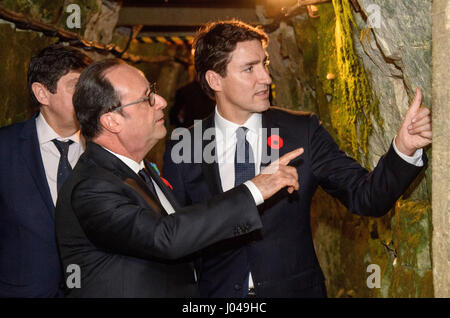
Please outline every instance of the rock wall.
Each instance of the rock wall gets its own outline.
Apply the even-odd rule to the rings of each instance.
[[[360,1],[362,12],[356,13],[348,0],[333,0],[332,3],[317,5],[319,18],[308,17],[307,13],[301,13],[283,24],[269,35],[271,42],[268,48],[271,59],[271,71],[274,82],[274,100],[277,105],[294,109],[313,111],[317,113],[325,126],[345,152],[369,169],[374,167],[382,154],[386,152],[390,145],[412,98],[416,86],[421,87],[424,97],[423,103],[431,108],[431,0],[393,1],[376,0]],[[339,202],[321,190],[316,193],[312,207],[312,224],[315,247],[327,280],[329,297],[433,297],[433,279],[431,261],[431,171],[430,166],[426,173],[418,178],[414,184],[387,215],[381,218],[360,217],[352,214]],[[369,264],[377,264],[381,270],[381,288],[369,288],[367,283]],[[380,19],[373,15],[374,7]],[[260,13],[261,22],[267,22]],[[431,160],[431,150],[427,154]]]
[[[48,38],[35,32],[17,31],[14,26],[4,21],[0,20],[0,47],[3,47],[0,51],[0,74],[0,95],[2,99],[0,106],[0,127],[24,120],[31,116],[33,111],[29,106],[30,101],[27,84],[27,77],[26,77],[29,61],[34,54],[41,49],[57,41],[55,38]]]
[[[48,37],[38,32],[21,30],[16,28],[15,25],[0,19],[0,58],[2,62],[0,65],[0,95],[2,98],[2,102],[0,106],[0,127],[24,120],[31,116],[34,110],[29,107],[30,101],[27,85],[27,72],[29,62],[32,56],[45,47],[57,42],[58,38]],[[58,1],[28,1],[22,0],[18,1],[4,0],[0,0],[0,7],[6,9],[21,13],[30,18],[46,23],[55,25],[67,29],[66,22],[69,13],[65,12],[65,9],[69,3],[76,3],[80,5],[81,17],[81,29],[71,29],[70,31],[82,34],[86,28],[90,20],[91,16],[98,13],[100,0]]]

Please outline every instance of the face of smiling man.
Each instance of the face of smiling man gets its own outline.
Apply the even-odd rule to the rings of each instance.
[[[266,53],[262,46],[261,42],[257,40],[251,40],[237,43],[235,50],[230,54],[231,58],[226,70],[226,74],[223,78],[218,74],[213,72],[213,76],[210,75],[210,85],[216,92],[216,98],[219,112],[222,116],[231,121],[240,124],[244,123],[253,113],[266,111],[270,105],[269,98],[269,86],[272,82],[267,68],[268,62]]]

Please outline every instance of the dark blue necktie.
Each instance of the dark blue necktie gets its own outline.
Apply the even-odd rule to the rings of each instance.
[[[155,196],[155,197],[159,199],[156,192],[154,185],[151,179],[145,170],[146,169],[141,169],[138,173],[140,177],[144,180],[147,186]]]
[[[72,168],[70,164],[68,159],[68,155],[69,147],[73,142],[72,140],[69,140],[65,142],[61,141],[56,140],[58,139],[53,139],[52,142],[53,142],[60,153],[60,158],[58,166],[57,183],[57,188],[58,192],[71,172]]]
[[[246,135],[249,129],[245,127],[239,127],[236,132],[237,140],[235,158],[235,187],[243,183],[248,180],[252,179],[255,175],[255,165],[253,152],[251,147],[249,143],[246,139]],[[246,266],[246,270],[245,277],[243,277],[243,281],[242,286],[243,297],[247,296],[248,290],[250,267],[247,260]]]
[[[245,127],[239,127],[236,132],[237,140],[235,156],[235,186],[237,186],[248,180],[252,179],[255,175],[255,166],[253,152],[250,145],[246,139],[246,135],[249,129]]]

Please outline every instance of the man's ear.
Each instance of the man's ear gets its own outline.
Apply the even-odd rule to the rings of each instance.
[[[217,92],[218,92],[222,91],[222,78],[219,74],[212,70],[208,70],[205,74],[205,78],[209,85],[211,89]]]
[[[49,102],[49,97],[51,93],[44,85],[38,82],[33,82],[31,86],[31,88],[36,99],[41,105],[49,105],[50,101]]]
[[[119,133],[122,129],[123,117],[116,113],[110,112],[109,112],[100,116],[100,125],[101,125],[103,129],[112,133],[115,134]]]

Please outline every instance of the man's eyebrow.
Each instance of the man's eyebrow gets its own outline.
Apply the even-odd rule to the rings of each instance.
[[[148,86],[143,93],[144,94],[140,94],[146,96],[150,93],[150,87]]]
[[[246,66],[256,65],[261,63],[261,60],[252,60],[254,61],[250,61],[242,65],[245,67]],[[265,57],[262,62],[263,62],[263,64],[267,62],[268,58],[266,57]]]
[[[259,60],[252,60],[254,61],[250,61],[244,64],[243,66],[256,65],[260,63],[261,63],[261,61]],[[266,54],[262,62],[262,63],[264,64],[269,61],[269,56]]]

